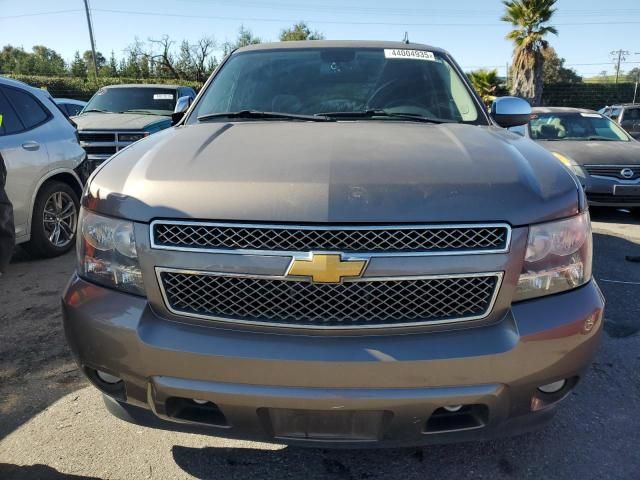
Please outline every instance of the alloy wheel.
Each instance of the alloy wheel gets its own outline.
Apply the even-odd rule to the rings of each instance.
[[[67,246],[73,239],[76,230],[77,222],[77,208],[71,196],[65,192],[59,191],[53,193],[47,200],[44,207],[43,216],[43,225],[46,236],[53,246],[60,248]]]

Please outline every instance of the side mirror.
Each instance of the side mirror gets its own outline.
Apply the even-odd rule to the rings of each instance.
[[[174,111],[171,117],[172,121],[172,125],[176,124],[183,118],[186,111],[191,104],[193,98],[189,96],[185,96],[178,98]]]
[[[529,122],[532,111],[531,107],[527,101],[521,98],[515,97],[499,97],[492,103],[491,110],[491,115],[498,125],[505,128],[521,125],[525,125]]]

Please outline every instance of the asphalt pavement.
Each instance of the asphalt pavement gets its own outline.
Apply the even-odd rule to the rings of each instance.
[[[74,266],[74,254],[51,260],[32,260],[19,250],[7,274],[0,279],[0,479],[169,479],[196,478],[219,479],[444,479],[448,478],[533,479],[640,479],[640,222],[623,211],[594,211],[594,274],[607,298],[603,344],[593,366],[574,393],[560,406],[557,416],[549,426],[540,431],[517,437],[493,441],[397,450],[341,451],[297,448],[221,439],[215,437],[159,431],[128,424],[110,416],[103,408],[100,394],[80,375],[67,349],[61,324],[59,296]]]

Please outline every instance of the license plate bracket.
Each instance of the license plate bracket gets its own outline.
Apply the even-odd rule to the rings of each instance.
[[[268,408],[267,414],[274,438],[287,439],[325,441],[347,441],[366,442],[379,440],[384,426],[392,416],[391,412],[379,411],[346,411],[338,410],[334,411],[312,410]]]

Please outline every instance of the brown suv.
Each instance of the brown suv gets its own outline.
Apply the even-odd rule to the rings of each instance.
[[[475,439],[520,432],[543,424],[579,381],[599,345],[604,301],[591,274],[592,240],[585,195],[575,176],[542,147],[501,127],[527,123],[532,112],[525,100],[509,97],[496,100],[490,116],[449,54],[439,48],[405,43],[312,41],[265,44],[237,49],[222,63],[177,126],[140,140],[115,154],[92,177],[83,197],[78,248],[78,267],[64,295],[64,321],[68,341],[82,369],[105,396],[109,410],[127,420],[165,428],[198,429],[215,435],[321,446],[392,446]]]

